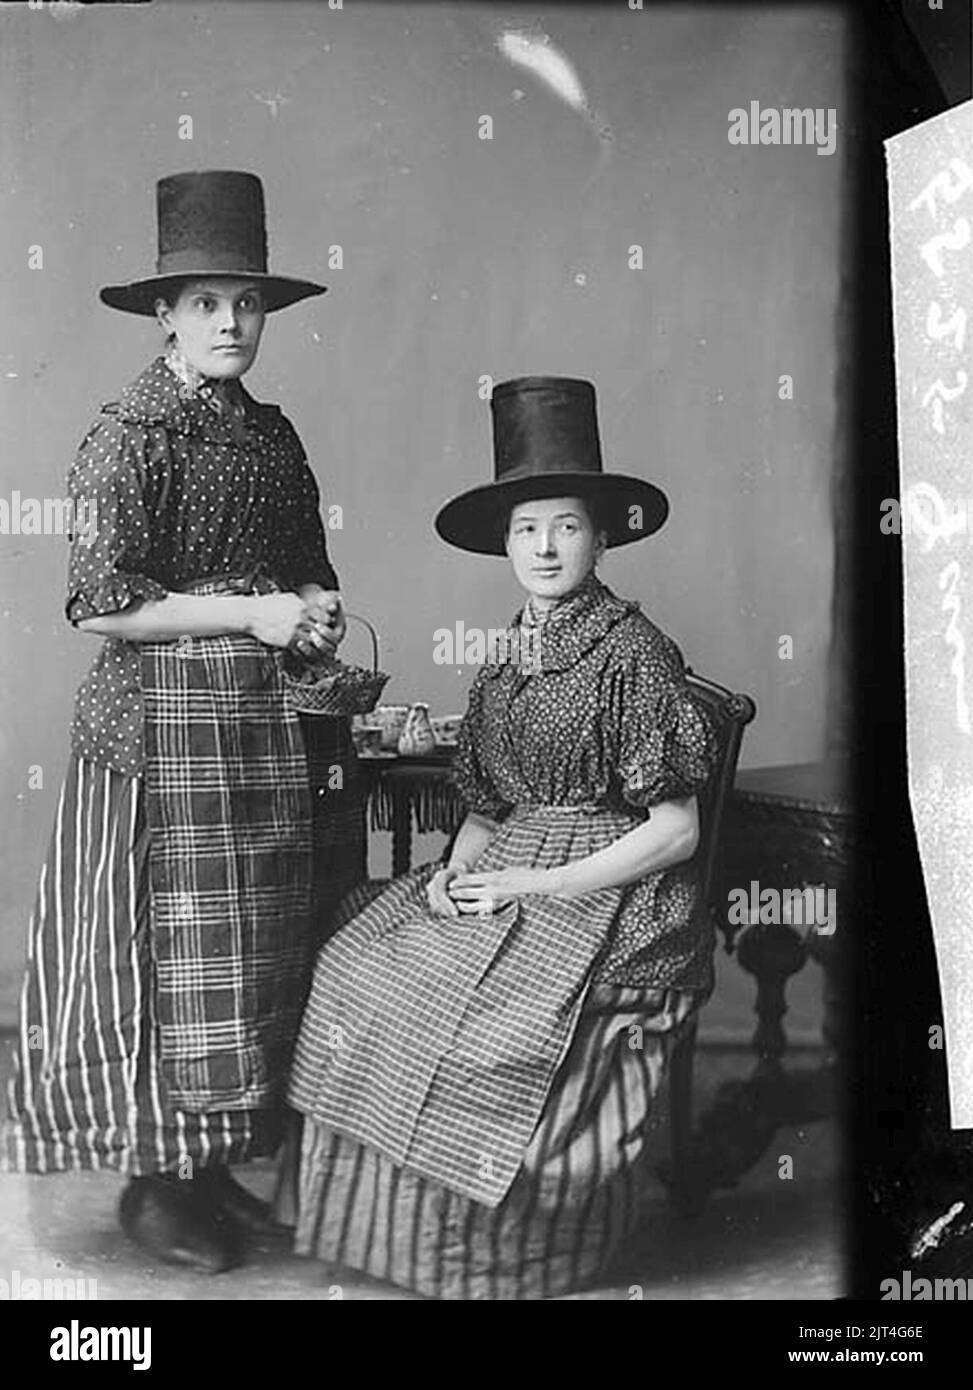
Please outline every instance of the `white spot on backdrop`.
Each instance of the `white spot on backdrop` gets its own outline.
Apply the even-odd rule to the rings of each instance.
[[[279,107],[290,102],[291,99],[283,95],[278,92],[273,95],[266,95],[262,93],[252,93],[253,97],[258,101],[268,106],[273,117],[277,116]]]
[[[498,50],[510,61],[526,68],[572,108],[585,115],[590,114],[590,107],[584,90],[572,65],[551,42],[546,34],[532,35],[519,31],[504,31],[497,39]]]
[[[551,91],[594,126],[600,138],[609,140],[613,138],[611,127],[601,119],[588,97],[573,65],[544,32],[533,33],[505,29],[496,39],[497,49],[509,61],[525,68]],[[520,100],[524,94],[520,89],[514,89],[513,100]]]

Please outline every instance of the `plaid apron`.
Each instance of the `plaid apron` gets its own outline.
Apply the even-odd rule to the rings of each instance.
[[[429,864],[397,878],[321,949],[291,1073],[289,1103],[306,1116],[384,1154],[393,1161],[487,1207],[497,1207],[512,1186],[541,1115],[556,1072],[572,1040],[591,981],[591,968],[609,935],[624,895],[620,888],[604,889],[570,900],[530,894],[490,915],[455,920],[432,915],[424,891],[438,865]],[[633,813],[580,806],[515,807],[477,863],[478,872],[516,865],[549,868],[606,848],[639,821]]]
[[[230,635],[141,644],[141,681],[144,715],[146,817],[150,829],[149,874],[160,1066],[173,1105],[191,1112],[266,1108],[279,1103],[308,985],[310,965],[311,814],[306,760],[298,718],[288,705],[282,683],[280,654],[247,635]],[[241,592],[256,587],[254,578],[242,581],[215,577],[185,587],[193,593]]]

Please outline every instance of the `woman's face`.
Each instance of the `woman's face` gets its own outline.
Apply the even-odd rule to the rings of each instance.
[[[259,284],[239,279],[216,278],[189,282],[184,285],[174,305],[170,306],[163,300],[156,301],[157,318],[167,333],[175,335],[177,345],[190,365],[207,377],[225,379],[240,378],[255,360],[265,320],[265,310]]]
[[[532,500],[520,504],[512,510],[507,533],[506,548],[518,580],[540,609],[549,608],[575,590],[591,571],[604,550],[604,534],[596,531],[583,501],[577,497]]]

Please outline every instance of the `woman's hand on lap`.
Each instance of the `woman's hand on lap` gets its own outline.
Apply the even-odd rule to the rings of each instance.
[[[464,871],[458,867],[444,866],[436,871],[427,884],[426,891],[427,901],[430,909],[435,915],[459,917],[459,909],[452,899],[448,890],[449,886]]]
[[[488,914],[498,911],[522,896],[550,893],[551,889],[550,877],[547,870],[523,867],[510,867],[501,870],[477,873],[462,873],[455,877],[449,887],[450,896],[462,914]]]

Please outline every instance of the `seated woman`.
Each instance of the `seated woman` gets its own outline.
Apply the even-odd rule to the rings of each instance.
[[[662,492],[643,481],[602,472],[593,387],[570,378],[526,378],[496,386],[493,397],[496,480],[447,503],[435,521],[442,538],[470,552],[507,554],[527,595],[504,660],[482,667],[474,682],[457,752],[456,774],[469,811],[444,866],[426,865],[394,881],[329,941],[320,954],[296,1054],[289,1100],[304,1116],[296,1250],[434,1297],[530,1299],[567,1293],[596,1280],[636,1223],[647,1120],[674,1037],[711,990],[713,940],[696,905],[697,793],[714,767],[713,731],[689,693],[678,648],[629,601],[617,598],[594,574],[603,549],[645,537],[663,524],[669,507]]]

